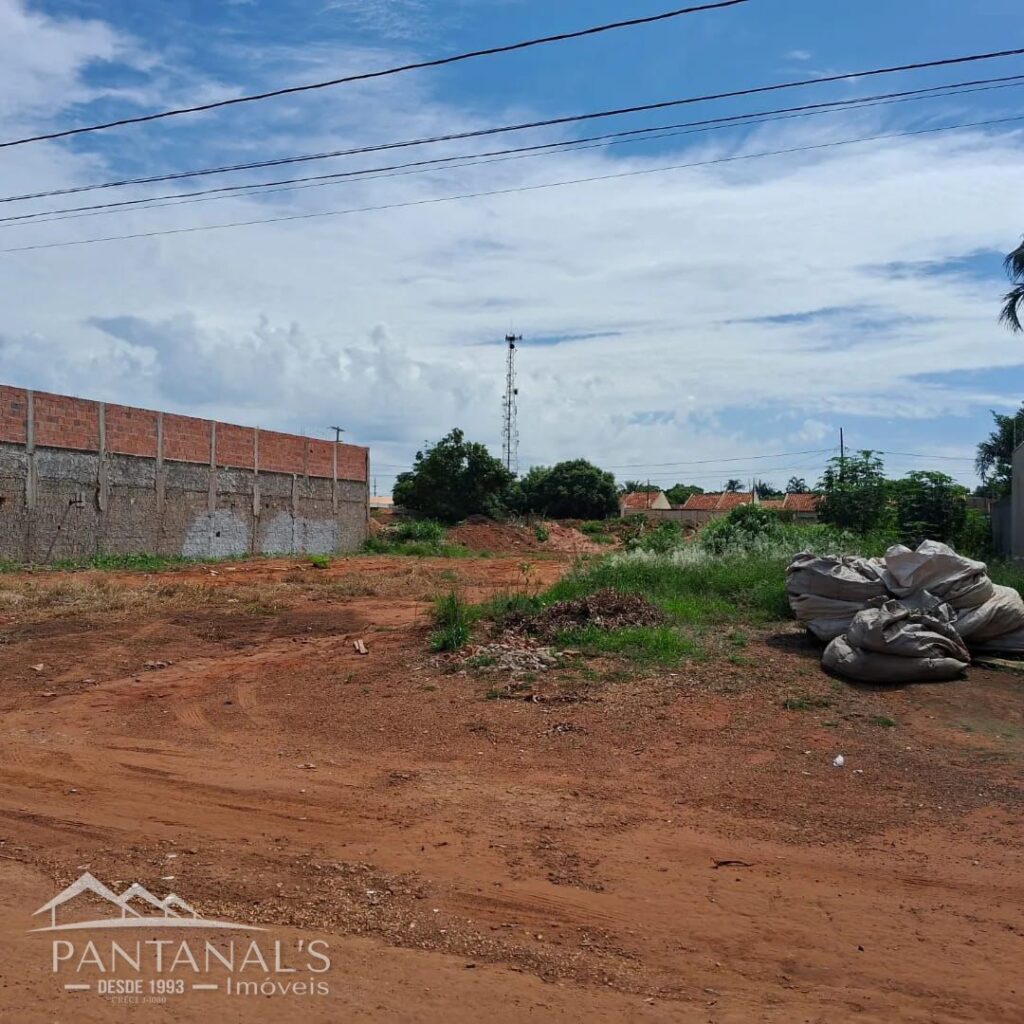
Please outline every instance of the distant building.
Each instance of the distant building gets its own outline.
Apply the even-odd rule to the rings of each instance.
[[[725,493],[693,494],[681,508],[683,522],[695,526],[702,525],[727,513],[738,506],[757,503],[765,508],[781,512],[791,513],[794,519],[805,522],[817,521],[817,508],[819,496],[812,493],[787,494],[783,498],[758,500],[752,492],[723,492]]]
[[[624,516],[652,510],[670,510],[672,506],[664,492],[660,491],[640,491],[627,493],[620,496],[619,500],[620,514]]]
[[[392,511],[394,507],[393,497],[389,496],[371,496],[369,500],[369,507],[371,511],[375,510],[382,511]]]

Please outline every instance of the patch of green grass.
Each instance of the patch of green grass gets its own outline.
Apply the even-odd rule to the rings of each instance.
[[[763,622],[781,620],[790,617],[784,572],[787,559],[754,554],[740,554],[680,562],[669,557],[614,557],[591,563],[574,571],[553,586],[543,597],[544,604],[582,597],[608,587],[620,592],[641,594],[661,607],[677,620],[699,625],[707,625],[733,621]]]
[[[534,535],[538,542],[545,543],[550,540],[550,532],[544,524],[537,524],[534,528]]]
[[[532,615],[543,608],[541,597],[520,592],[508,592],[497,596],[475,608],[479,616],[494,621],[500,625],[511,615]]]
[[[315,554],[309,556],[309,561],[312,566],[319,569],[329,569],[333,561],[331,556],[324,554]]]
[[[870,720],[871,724],[879,727],[888,728],[895,728],[897,723],[892,719],[886,716],[880,715],[872,717]]]
[[[493,655],[485,654],[480,654],[467,660],[464,664],[468,667],[477,669],[491,667],[497,663],[497,659]]]
[[[831,701],[827,698],[804,695],[795,695],[783,699],[782,706],[787,710],[801,711],[827,708],[831,706]],[[839,723],[825,723],[834,726]]]
[[[994,584],[1012,587],[1024,595],[1024,566],[1004,561],[993,561],[988,564],[988,573]]]
[[[383,535],[367,539],[363,549],[364,553],[414,557],[465,558],[474,557],[474,553],[463,545],[443,543],[439,544],[423,541],[391,541]]]
[[[730,643],[737,648],[746,648],[748,644],[748,636],[741,630],[734,630],[729,636]]]
[[[469,605],[455,589],[435,600],[434,617],[435,629],[430,638],[431,648],[435,651],[453,651],[461,649],[470,639],[473,623],[477,616],[476,610]]]
[[[561,646],[576,648],[589,655],[600,654],[620,654],[640,664],[674,664],[686,658],[699,654],[699,647],[695,640],[683,635],[678,629],[671,627],[638,627],[614,630],[608,630],[595,626],[588,626],[581,629],[564,632],[558,636],[557,643]]]
[[[592,537],[606,532],[607,524],[605,521],[585,521],[580,524],[579,528],[582,533],[588,536]]]

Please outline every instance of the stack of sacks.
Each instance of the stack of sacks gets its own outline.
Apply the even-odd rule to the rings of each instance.
[[[926,540],[913,552],[902,546],[893,547],[886,553],[884,577],[887,589],[901,599],[925,593],[949,605],[956,613],[954,625],[973,651],[1024,653],[1024,601],[1015,589],[992,584],[988,577],[986,564],[958,556],[948,545]]]
[[[878,561],[853,556],[833,557],[802,553],[797,555],[787,569],[787,591],[790,605],[797,619],[805,624],[818,639],[827,642],[847,631],[855,615],[874,599],[888,596]]]
[[[961,671],[968,651],[1024,653],[1024,601],[1015,589],[994,585],[988,577],[986,564],[960,556],[945,544],[926,540],[914,551],[900,545],[890,548],[883,559],[798,555],[787,569],[787,591],[794,614],[820,639],[832,642],[825,654],[825,665],[853,678],[884,681],[877,656],[901,659],[888,662],[888,681],[952,678]],[[950,649],[950,630],[955,631],[956,649]],[[869,676],[860,674],[868,662],[872,665]]]
[[[835,638],[825,650],[822,661],[826,668],[853,680],[874,683],[900,683],[918,681],[946,681],[960,677],[969,665],[970,656],[963,641],[950,621],[952,613],[947,605],[940,605],[932,611],[910,609],[896,600],[875,600],[873,606],[856,614],[846,635]]]

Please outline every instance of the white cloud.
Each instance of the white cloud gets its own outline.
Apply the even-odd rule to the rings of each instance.
[[[371,441],[376,462],[405,463],[417,446],[456,425],[497,446],[503,367],[502,337],[510,327],[522,333],[520,410],[524,462],[585,455],[613,465],[719,458],[825,445],[835,416],[874,416],[923,423],[1015,401],[1019,390],[1008,379],[1004,393],[956,384],[956,373],[987,368],[1016,369],[1024,357],[995,323],[1000,288],[963,274],[931,272],[949,258],[1011,246],[1019,227],[1007,222],[1006,196],[1018,193],[1024,144],[1020,135],[972,131],[392,211],[1,257],[5,312],[0,323],[0,377],[5,381],[279,427],[319,430],[340,421],[357,440]],[[290,193],[0,230],[0,246],[378,204],[535,184],[766,149],[822,143],[879,130],[881,113],[843,118],[766,126],[741,146],[724,134],[654,159],[642,147],[570,154]],[[431,99],[423,79],[393,80],[384,89],[348,91],[229,116],[196,135],[195,166],[224,151],[300,151],[477,126],[481,116]],[[83,94],[82,71],[94,60],[138,59],[137,46],[97,22],[53,22],[0,0],[0,19],[21,10],[23,47],[42,47],[31,68],[0,66],[0,94],[8,84],[42,111]],[[0,163],[0,194],[107,176],[99,157],[44,143]],[[327,48],[304,56],[303,78],[315,60],[336,63]],[[915,383],[924,372],[950,374],[949,383]],[[579,337],[561,344],[531,345],[531,338]],[[276,69],[289,58],[281,49],[265,56]],[[487,121],[513,120],[522,111],[497,111]]]

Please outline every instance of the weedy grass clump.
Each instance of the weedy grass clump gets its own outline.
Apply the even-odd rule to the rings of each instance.
[[[473,624],[479,616],[478,611],[467,603],[460,593],[453,589],[448,593],[435,599],[433,618],[435,628],[430,637],[431,648],[438,652],[459,650],[467,644],[471,637]]]
[[[472,558],[474,553],[463,545],[449,542],[446,528],[441,523],[431,520],[402,520],[386,529],[380,534],[367,540],[363,548],[364,553],[421,557]]]

